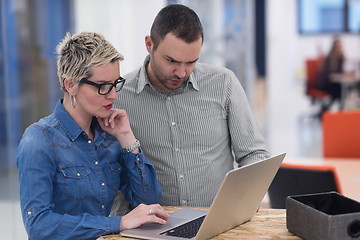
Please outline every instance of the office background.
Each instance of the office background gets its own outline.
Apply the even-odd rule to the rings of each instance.
[[[189,6],[197,12],[204,26],[205,40],[201,55],[200,61],[225,66],[233,70],[242,83],[253,108],[255,116],[267,141],[270,150],[273,154],[288,152],[287,158],[310,157],[321,157],[321,122],[305,118],[314,108],[305,94],[305,59],[328,53],[334,34],[340,35],[347,58],[358,61],[360,56],[359,16],[360,8],[360,0],[186,0],[151,0],[0,0],[0,174],[0,231],[5,239],[25,239],[26,235],[21,221],[15,159],[17,145],[25,128],[32,123],[52,112],[56,102],[62,96],[57,79],[55,48],[66,32],[94,31],[102,33],[126,58],[121,64],[122,75],[141,65],[146,53],[144,38],[149,32],[152,21],[159,10],[164,6],[171,3],[181,3]]]

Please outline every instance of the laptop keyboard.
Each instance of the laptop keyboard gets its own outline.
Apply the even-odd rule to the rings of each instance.
[[[186,238],[191,238],[195,237],[205,217],[205,215],[191,221],[174,228],[166,231],[160,234],[171,236]]]

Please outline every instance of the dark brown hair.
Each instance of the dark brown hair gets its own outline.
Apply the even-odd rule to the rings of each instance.
[[[199,18],[195,12],[191,9],[186,6],[178,4],[172,4],[167,6],[160,10],[155,19],[151,28],[150,36],[151,36],[154,46],[155,51],[161,40],[163,40],[167,34],[171,32],[177,37],[188,43],[192,43],[200,38],[204,39],[202,25]]]

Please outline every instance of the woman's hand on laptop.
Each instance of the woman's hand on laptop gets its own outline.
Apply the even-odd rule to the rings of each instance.
[[[154,204],[150,205],[140,204],[134,209],[126,215],[122,216],[120,224],[120,231],[136,228],[145,223],[150,222],[155,222],[161,224],[165,224],[170,217],[170,215],[158,204]]]

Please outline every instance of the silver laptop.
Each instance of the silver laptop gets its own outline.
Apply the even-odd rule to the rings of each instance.
[[[176,211],[170,214],[171,216],[167,223],[163,225],[156,223],[146,223],[135,229],[126,230],[119,233],[123,236],[144,239],[208,239],[224,232],[232,228],[248,221],[254,216],[260,205],[268,189],[286,154],[282,154],[254,163],[229,171],[226,175],[208,211],[191,208],[185,208]],[[192,224],[196,226],[192,228],[187,226]]]

